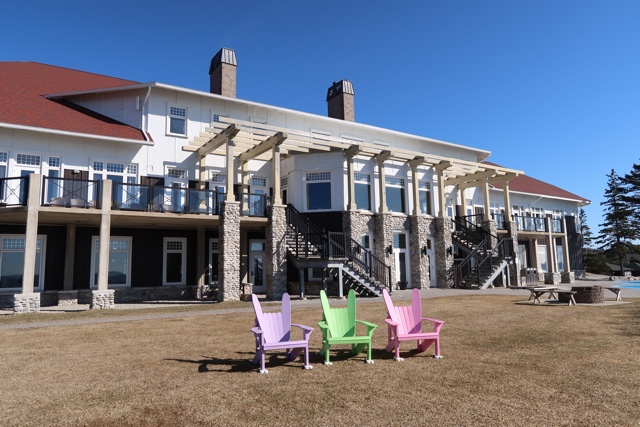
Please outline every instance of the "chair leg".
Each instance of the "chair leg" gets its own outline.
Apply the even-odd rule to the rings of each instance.
[[[312,369],[313,367],[309,362],[309,354],[308,347],[305,347],[304,351],[305,357],[305,362],[304,369]]]
[[[263,350],[261,353],[261,368],[259,372],[262,374],[264,374],[268,373],[268,371],[265,367],[265,353]]]
[[[368,364],[373,364],[374,362],[372,358],[372,353],[371,342],[369,342],[369,344],[367,346],[367,359],[365,362]]]
[[[404,359],[400,357],[400,343],[397,341],[395,344],[395,355],[394,360],[400,362],[404,361]]]
[[[330,361],[329,348],[331,347],[327,344],[323,344],[323,346],[321,350],[321,355],[323,352],[325,356],[325,360],[324,364],[327,366],[331,366],[332,364]]]
[[[440,346],[439,339],[436,339],[435,342],[435,353],[434,357],[438,359],[443,358],[443,357],[440,353]]]

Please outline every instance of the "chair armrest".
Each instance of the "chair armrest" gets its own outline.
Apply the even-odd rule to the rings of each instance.
[[[367,330],[367,335],[372,336],[373,333],[377,327],[377,325],[369,322],[360,320],[356,320],[355,322],[363,325],[366,326]]]
[[[436,319],[426,317],[422,317],[421,320],[424,321],[428,321],[433,323],[434,325],[434,331],[438,333],[444,323],[444,321]]]
[[[255,327],[251,328],[251,330],[256,336],[264,334],[263,333],[263,331],[258,327]]]
[[[330,332],[328,324],[324,321],[318,322],[318,324],[320,328],[324,338],[326,338],[328,337]]]
[[[304,340],[308,341],[309,337],[314,329],[314,328],[305,325],[297,324],[291,324],[291,326],[297,327],[303,330],[303,332]]]
[[[385,319],[385,321],[389,326],[396,327],[398,326],[398,323],[393,321],[394,320],[389,319]]]

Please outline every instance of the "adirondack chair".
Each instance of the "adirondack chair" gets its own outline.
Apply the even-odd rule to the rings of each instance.
[[[367,346],[367,356],[366,363],[373,364],[371,353],[371,342],[373,333],[377,327],[375,324],[360,320],[356,320],[356,299],[354,290],[352,288],[347,295],[348,305],[346,308],[330,308],[327,296],[323,289],[320,293],[323,312],[323,320],[318,323],[323,335],[323,341],[321,351],[321,355],[325,355],[325,365],[333,365],[330,361],[329,352],[331,345],[338,344],[352,344],[352,354],[358,354]],[[366,328],[366,335],[357,335],[356,324],[363,324]]]
[[[421,300],[419,290],[414,288],[412,295],[412,306],[394,306],[394,305],[386,289],[383,289],[383,296],[387,309],[388,315],[386,322],[388,325],[388,344],[385,351],[393,351],[395,348],[395,355],[394,360],[399,361],[405,360],[400,357],[400,342],[405,341],[417,341],[417,349],[421,352],[426,351],[431,345],[435,343],[435,358],[442,358],[440,353],[439,332],[444,322],[440,320],[424,317],[422,317]],[[422,321],[427,321],[433,323],[433,332],[422,332]]]
[[[256,326],[250,330],[254,333],[256,344],[256,354],[253,360],[253,364],[261,363],[260,373],[269,373],[265,368],[265,352],[271,350],[277,350],[286,349],[287,360],[291,361],[296,359],[300,353],[304,351],[305,357],[305,362],[304,369],[313,369],[309,362],[308,344],[311,333],[315,329],[304,325],[294,324],[291,323],[291,307],[289,294],[285,293],[282,299],[282,312],[270,312],[264,313],[261,308],[260,302],[255,294],[252,295],[253,305],[256,317]],[[303,335],[303,340],[291,340],[291,329],[292,325],[302,329]]]

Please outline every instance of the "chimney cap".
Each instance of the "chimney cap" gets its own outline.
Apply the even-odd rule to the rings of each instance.
[[[209,73],[210,74],[219,66],[224,63],[231,65],[237,66],[237,60],[235,51],[231,49],[227,48],[223,48],[212,58],[210,66]]]
[[[342,93],[354,95],[354,91],[352,82],[346,79],[344,79],[337,82],[334,82],[332,86],[328,89],[326,102]]]

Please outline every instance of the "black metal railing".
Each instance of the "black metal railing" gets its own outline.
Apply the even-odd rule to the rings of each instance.
[[[41,194],[42,198],[42,205],[47,206],[75,207],[92,208],[100,208],[101,182],[98,180],[92,181],[77,179],[54,177],[49,177],[45,176],[43,179],[43,185]]]
[[[329,258],[346,258],[351,262],[355,270],[362,274],[375,280],[376,284],[380,287],[385,287],[391,290],[391,267],[387,265],[384,261],[375,256],[372,252],[364,247],[345,233],[339,232],[329,232]]]
[[[29,184],[28,178],[24,176],[22,177],[16,177],[0,178],[0,206],[26,206]]]
[[[462,282],[471,283],[475,283],[480,287],[493,273],[495,268],[507,258],[513,258],[514,254],[513,249],[513,238],[506,238],[499,241],[497,245],[492,249],[488,248],[488,243],[486,240],[477,245],[475,249],[459,264],[453,270],[453,274],[456,286],[460,286]]]
[[[219,215],[221,204],[225,201],[226,193],[216,190],[201,189],[178,187],[166,187],[138,184],[122,183],[114,182],[112,193],[112,209],[124,210],[156,212],[167,212],[196,214]],[[241,203],[241,215],[266,217],[267,213],[267,208],[270,198],[262,194],[241,194],[236,197]]]
[[[466,241],[471,243],[471,244],[475,245],[485,240],[487,233],[480,227],[466,217],[456,217],[454,221],[455,225],[455,233],[458,238]]]
[[[304,215],[297,210],[292,204],[288,204],[286,211],[286,219],[288,224],[296,235],[292,236],[296,240],[290,243],[297,256],[301,258],[315,257],[324,258],[328,258],[329,254],[328,249],[328,238],[325,231],[321,229],[313,223]]]
[[[506,230],[505,220],[505,216],[504,214],[500,214],[492,213],[492,217],[496,224],[497,229],[500,230]]]
[[[546,232],[547,231],[545,218],[541,217],[530,217],[514,216],[518,231]]]

